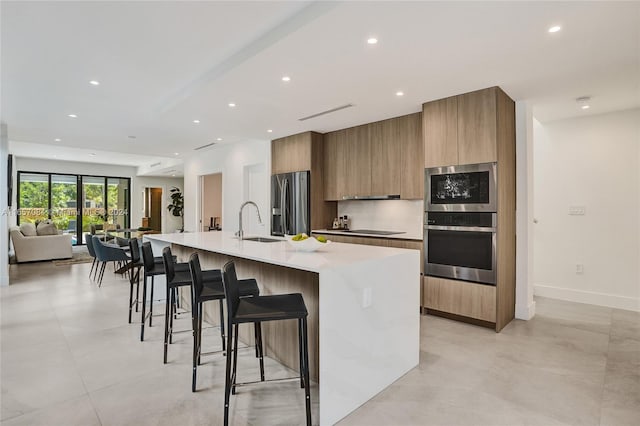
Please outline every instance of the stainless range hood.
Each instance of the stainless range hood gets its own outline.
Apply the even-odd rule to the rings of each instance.
[[[385,200],[400,199],[400,195],[398,194],[394,194],[396,195],[381,195],[359,196],[343,196],[342,199],[345,200]]]

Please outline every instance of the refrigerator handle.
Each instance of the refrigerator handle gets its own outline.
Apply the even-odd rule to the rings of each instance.
[[[287,217],[288,197],[288,178],[283,179],[283,183],[281,191],[281,219],[282,229],[283,235],[287,235],[288,231],[287,226]]]

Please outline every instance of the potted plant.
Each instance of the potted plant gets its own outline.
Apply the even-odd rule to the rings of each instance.
[[[176,187],[172,187],[170,190],[171,204],[166,207],[171,212],[173,216],[180,217],[181,219],[181,227],[179,232],[184,232],[184,220],[183,216],[184,210],[184,199],[182,191]]]

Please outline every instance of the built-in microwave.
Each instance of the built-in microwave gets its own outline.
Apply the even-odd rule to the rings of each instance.
[[[446,211],[493,212],[497,212],[496,175],[496,163],[477,164],[429,168],[425,170],[425,211],[431,212]]]

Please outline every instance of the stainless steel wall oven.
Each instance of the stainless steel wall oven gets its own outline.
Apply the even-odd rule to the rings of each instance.
[[[471,164],[470,165],[430,168],[425,170],[425,211],[474,211],[497,212],[496,193],[496,163]]]
[[[425,170],[424,258],[426,275],[469,281],[492,285],[496,285],[496,248],[497,224],[496,163],[481,164],[433,168]]]

